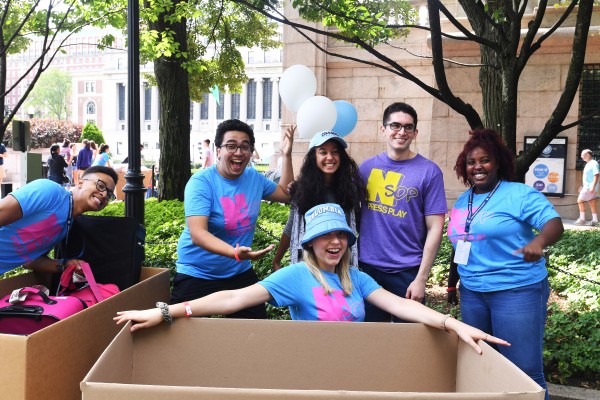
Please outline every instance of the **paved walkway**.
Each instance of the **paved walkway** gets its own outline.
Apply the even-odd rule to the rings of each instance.
[[[563,219],[562,221],[565,229],[576,230],[590,230],[594,229],[599,230],[600,226],[593,227],[589,226],[582,226],[574,225],[575,220],[573,220]]]

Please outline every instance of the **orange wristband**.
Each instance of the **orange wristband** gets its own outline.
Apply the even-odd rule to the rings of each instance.
[[[236,261],[240,262],[242,260],[239,257],[238,252],[239,244],[236,244],[235,248],[234,249],[234,256]]]
[[[184,302],[185,313],[185,317],[188,318],[192,315],[192,310],[190,305],[188,301]]]

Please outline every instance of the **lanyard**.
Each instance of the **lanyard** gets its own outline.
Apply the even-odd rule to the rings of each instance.
[[[491,198],[500,185],[502,181],[500,179],[492,191],[488,193],[487,197],[484,200],[478,209],[473,213],[472,207],[473,205],[474,192],[474,188],[472,188],[469,196],[468,207],[468,213],[465,224],[465,242],[468,235],[470,228],[470,226],[474,218],[477,214],[487,203]]]

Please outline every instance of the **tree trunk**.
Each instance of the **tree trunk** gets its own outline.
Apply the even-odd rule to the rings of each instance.
[[[188,72],[181,67],[182,59],[162,57],[154,60],[154,70],[158,88],[160,109],[159,116],[159,141],[161,154],[159,164],[159,176],[158,189],[159,201],[163,200],[176,199],[183,201],[185,186],[190,177],[190,104]],[[181,51],[187,51],[187,40],[186,21],[171,23],[166,23],[160,18],[158,22],[152,24],[152,28],[162,32],[168,29],[175,31],[175,41],[179,44]]]

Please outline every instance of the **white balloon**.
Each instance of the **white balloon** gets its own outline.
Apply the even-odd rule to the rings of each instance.
[[[298,64],[288,67],[282,75],[279,86],[279,92],[282,100],[286,107],[293,112],[299,111],[301,104],[307,99],[315,95],[317,87],[317,81],[314,72],[304,65]]]
[[[337,119],[337,112],[335,104],[329,98],[322,96],[313,96],[303,102],[297,114],[297,126],[300,137],[305,139],[312,138],[316,133],[327,130],[331,130],[335,124]]]

